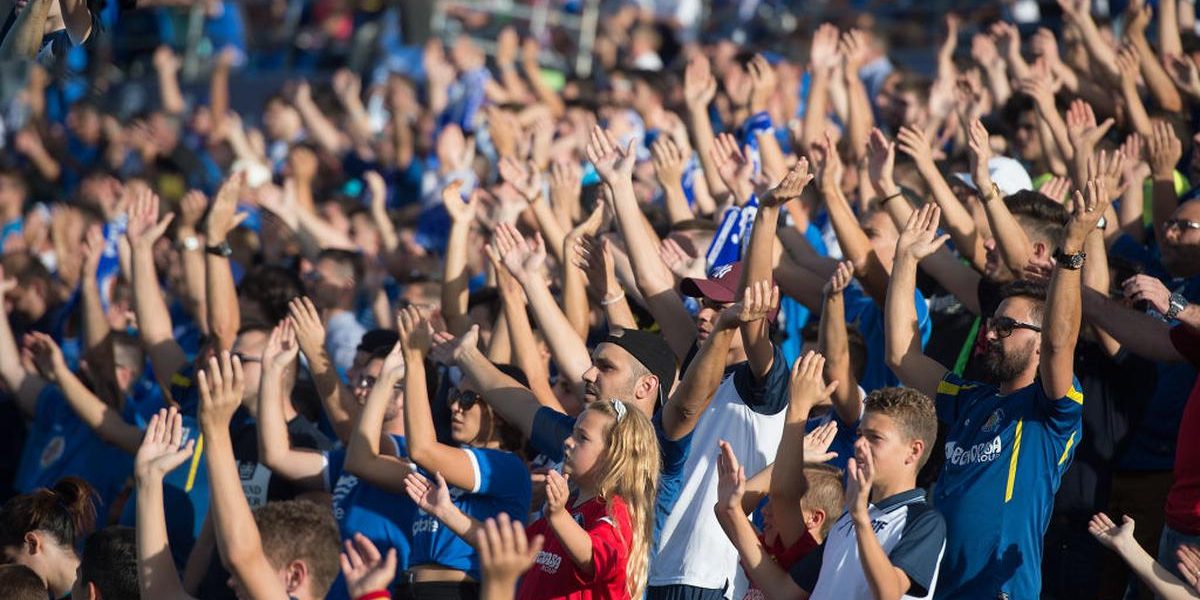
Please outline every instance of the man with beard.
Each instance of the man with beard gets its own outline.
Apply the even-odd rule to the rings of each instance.
[[[1082,394],[1073,374],[1073,356],[1080,326],[1080,270],[1086,257],[1082,245],[1104,212],[1109,194],[1100,183],[1088,182],[1086,198],[1076,191],[1076,210],[1063,231],[1048,291],[1029,283],[1013,283],[990,319],[986,365],[990,382],[966,381],[922,353],[916,334],[916,311],[911,301],[918,262],[934,253],[949,236],[936,236],[941,211],[930,203],[911,216],[899,238],[886,304],[886,358],[889,366],[907,386],[936,397],[938,417],[946,425],[945,462],[935,488],[934,503],[947,519],[947,546],[937,586],[937,598],[1036,598],[1040,590],[1042,541],[1061,476],[1069,466],[1082,432]]]

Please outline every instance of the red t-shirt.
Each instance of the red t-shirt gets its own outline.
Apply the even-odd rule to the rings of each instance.
[[[768,556],[785,571],[790,571],[793,566],[820,545],[810,532],[805,531],[803,535],[789,547],[784,547],[781,541],[777,536],[773,543],[767,543],[763,535],[759,534],[759,540]],[[758,589],[751,580],[750,586],[742,600],[765,600],[766,597],[762,590]]]
[[[633,535],[632,526],[626,505],[620,497],[613,497],[611,511],[603,500],[594,498],[571,510],[570,514],[588,533],[592,542],[594,572],[591,577],[585,577],[567,553],[561,541],[553,532],[545,518],[539,520],[527,527],[527,534],[531,539],[538,534],[544,535],[544,545],[533,566],[522,578],[518,591],[518,600],[551,600],[630,599],[626,586],[626,567]]]
[[[1200,378],[1191,392],[1183,413],[1178,435],[1174,469],[1174,482],[1168,494],[1165,509],[1166,522],[1171,528],[1188,535],[1200,535]],[[1175,349],[1193,365],[1200,369],[1200,332],[1185,325],[1171,328],[1170,337]]]

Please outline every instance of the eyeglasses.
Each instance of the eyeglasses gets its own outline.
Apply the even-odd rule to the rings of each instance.
[[[482,396],[477,392],[469,390],[456,390],[452,391],[448,399],[450,405],[457,403],[462,411],[470,410],[476,404],[482,400]]]
[[[998,338],[1007,338],[1017,329],[1026,329],[1037,332],[1041,332],[1042,328],[1038,326],[1017,321],[1009,317],[993,317],[988,320],[988,326],[989,330],[995,332]]]
[[[1163,222],[1163,227],[1164,231],[1174,228],[1178,228],[1182,231],[1187,229],[1194,230],[1200,230],[1200,222],[1181,219],[1168,219]]]
[[[239,351],[235,351],[230,356],[238,358],[240,362],[244,364],[249,363],[261,363],[263,359],[259,356],[251,356]]]

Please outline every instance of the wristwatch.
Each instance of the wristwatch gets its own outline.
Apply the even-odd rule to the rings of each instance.
[[[1186,309],[1189,303],[1180,293],[1172,293],[1169,298],[1169,307],[1164,316],[1169,320],[1173,320],[1177,317],[1179,313]]]
[[[226,258],[232,254],[232,249],[228,242],[229,241],[222,241],[215,245],[207,246],[204,250],[209,254]]]
[[[178,240],[176,244],[177,249],[181,251],[194,251],[202,249],[201,243],[198,237],[193,235]]]
[[[1083,265],[1086,258],[1086,253],[1082,251],[1072,254],[1067,254],[1063,252],[1061,248],[1056,248],[1053,257],[1059,267],[1070,270],[1079,270]]]

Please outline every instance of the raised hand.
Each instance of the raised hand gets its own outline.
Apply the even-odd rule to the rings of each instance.
[[[1038,190],[1038,192],[1056,202],[1061,203],[1066,199],[1071,187],[1071,183],[1069,179],[1065,177],[1054,176],[1043,184]]]
[[[557,214],[565,214],[569,220],[564,224],[569,224],[570,219],[577,218],[580,212],[580,205],[582,186],[582,171],[577,161],[564,159],[555,161],[550,166],[549,188],[551,204]]]
[[[651,154],[658,182],[665,188],[680,186],[687,162],[687,158],[679,147],[670,136],[660,136],[651,147]]]
[[[739,199],[744,200],[748,198],[753,189],[751,181],[753,174],[753,165],[738,146],[736,138],[726,132],[716,136],[715,142],[710,154],[716,166],[721,179],[729,189],[734,191]]]
[[[1134,302],[1145,301],[1153,308],[1161,314],[1166,314],[1170,308],[1170,300],[1171,292],[1158,278],[1143,274],[1139,274],[1131,277],[1122,282],[1123,293],[1126,298]]]
[[[659,249],[660,256],[664,262],[675,276],[681,279],[688,277],[705,277],[705,256],[691,256],[674,238],[668,237],[663,239]]]
[[[1130,44],[1125,44],[1121,46],[1116,55],[1117,71],[1119,75],[1119,81],[1122,86],[1129,87],[1135,86],[1140,73],[1139,61],[1136,50]]]
[[[97,224],[88,228],[84,240],[82,249],[83,267],[82,277],[95,278],[100,263],[103,256],[106,244],[101,225]]]
[[[1103,149],[1098,155],[1090,158],[1088,171],[1091,177],[1099,182],[1100,189],[1110,196],[1115,195],[1119,187],[1125,158],[1121,151],[1109,152]]]
[[[359,100],[361,92],[361,78],[348,68],[339,68],[334,74],[331,81],[333,89],[340,101],[345,105]]]
[[[306,297],[298,297],[289,301],[288,306],[290,321],[300,348],[310,359],[323,350],[326,336],[326,331],[319,312],[312,301]]]
[[[461,360],[467,351],[477,348],[479,336],[479,326],[474,324],[468,332],[458,338],[447,332],[439,331],[434,334],[434,343],[432,347],[430,356],[438,363],[449,366],[456,364]]]
[[[153,415],[147,427],[142,443],[135,456],[134,471],[136,479],[142,482],[159,481],[189,458],[193,454],[194,440],[183,442],[182,425],[182,416],[176,407],[160,409],[157,414]]]
[[[814,407],[828,402],[832,394],[838,386],[838,381],[834,381],[827,385],[824,382],[824,374],[825,357],[818,352],[810,351],[794,364],[789,385],[789,404],[796,409],[806,412],[810,411]]]
[[[1176,86],[1193,100],[1200,99],[1200,70],[1190,56],[1182,55],[1170,55],[1165,57],[1168,74]]]
[[[185,194],[180,202],[180,213],[177,228],[187,230],[194,230],[204,217],[204,213],[208,205],[208,198],[204,193],[198,190],[190,190]]]
[[[845,72],[849,74],[856,74],[865,62],[869,48],[865,35],[861,30],[853,29],[842,34],[838,43],[838,54],[842,57]]]
[[[1064,231],[1064,238],[1070,248],[1076,249],[1081,248],[1086,237],[1096,226],[1099,221],[1103,216],[1110,201],[1108,193],[1104,190],[1100,181],[1091,179],[1086,185],[1086,193],[1076,190],[1074,194],[1074,209]]]
[[[521,574],[532,567],[544,544],[544,536],[539,534],[532,540],[527,539],[524,525],[520,522],[510,519],[507,513],[501,513],[496,519],[490,518],[485,521],[475,540],[475,546],[478,552],[484,583],[499,589],[512,590]]]
[[[452,500],[447,483],[440,472],[435,472],[433,481],[416,472],[411,472],[405,478],[404,483],[407,494],[420,509],[440,520],[457,510]]]
[[[532,160],[525,163],[511,157],[503,157],[499,163],[499,171],[503,179],[515,188],[526,201],[531,203],[537,201],[541,194],[542,188],[537,167]]]
[[[292,365],[299,353],[299,345],[297,341],[296,331],[291,318],[285,318],[272,330],[263,353],[264,365],[277,370],[283,370]]]
[[[921,128],[905,126],[900,129],[897,135],[897,142],[900,151],[911,158],[916,165],[923,170],[936,169],[934,158],[931,139]]]
[[[493,241],[502,252],[505,266],[513,276],[522,281],[528,276],[538,272],[544,263],[546,256],[544,241],[540,235],[536,235],[532,245],[528,243],[512,225],[506,223],[498,226],[494,236]]]
[[[126,236],[131,246],[141,248],[147,248],[153,245],[164,233],[174,218],[174,213],[168,213],[159,218],[159,197],[145,186],[136,188],[128,208],[128,223],[126,231]]]
[[[340,567],[351,598],[357,598],[378,590],[388,590],[395,576],[398,562],[396,548],[390,548],[386,557],[382,556],[375,545],[365,536],[357,532],[352,539],[344,540],[344,550],[339,557]]]
[[[937,251],[949,238],[949,234],[937,235],[937,229],[940,218],[941,209],[932,203],[927,203],[912,214],[898,238],[896,253],[898,257],[906,256],[919,261]]]
[[[809,171],[809,164],[807,159],[802,157],[788,172],[776,186],[758,197],[760,205],[770,207],[777,207],[800,197],[804,190],[814,177]]]
[[[855,457],[849,459],[847,467],[847,484],[845,498],[848,511],[857,526],[869,526],[870,519],[868,509],[870,501],[870,494],[874,479],[874,461],[871,446],[865,437],[860,437],[855,443]]]
[[[36,331],[25,335],[24,343],[28,357],[32,359],[33,364],[39,374],[45,379],[52,382],[58,382],[58,373],[64,372],[67,368],[63,354],[58,344],[48,335]]]
[[[836,420],[831,419],[805,435],[804,440],[804,458],[806,463],[818,464],[827,462],[837,457],[838,452],[830,452],[829,448],[835,439],[838,431],[838,425]]]
[[[244,389],[244,377],[240,358],[225,351],[218,356],[210,357],[207,369],[198,371],[197,376],[197,384],[200,394],[200,420],[206,430],[217,431],[227,429],[233,416],[241,405]]]
[[[636,162],[635,141],[631,140],[625,149],[620,148],[612,134],[599,126],[595,126],[592,131],[589,143],[586,148],[587,159],[592,162],[600,176],[610,185],[631,181],[634,166]]]
[[[228,233],[238,226],[245,217],[245,213],[237,214],[237,205],[246,184],[246,174],[244,170],[233,175],[221,186],[209,211],[205,225],[208,243],[212,244],[224,241]]]
[[[1200,593],[1200,552],[1194,544],[1182,544],[1176,551],[1176,556],[1178,560],[1178,569],[1191,588]]]
[[[1097,513],[1089,522],[1088,530],[1103,547],[1119,552],[1137,543],[1133,536],[1135,525],[1135,521],[1126,515],[1122,516],[1122,526],[1117,526],[1105,513]]]
[[[753,58],[747,63],[746,67],[751,83],[751,106],[758,110],[763,110],[776,90],[778,79],[773,67],[761,54],[755,54]]]
[[[729,329],[761,320],[767,317],[778,304],[780,295],[778,286],[774,286],[769,280],[762,280],[748,283],[739,301],[726,307],[718,318],[716,329]]]
[[[460,190],[463,184],[462,180],[453,180],[444,187],[441,194],[443,204],[448,215],[454,223],[468,223],[475,218],[478,203],[478,194],[471,193],[467,201],[463,201]]]
[[[1148,142],[1149,161],[1152,175],[1157,179],[1168,179],[1173,177],[1174,170],[1182,155],[1182,147],[1180,141],[1169,124],[1159,120],[1154,125],[1152,134]]]
[[[823,288],[823,292],[826,296],[840,294],[849,286],[854,276],[854,267],[851,261],[846,260],[838,263],[833,274]]]
[[[1115,121],[1110,117],[1098,126],[1091,105],[1084,100],[1076,99],[1070,105],[1066,114],[1066,122],[1069,136],[1074,142],[1076,148],[1090,153],[1109,130]]]
[[[399,335],[399,341],[405,353],[424,355],[428,353],[432,343],[432,328],[428,322],[415,307],[410,305],[397,312],[397,327]]]
[[[880,129],[874,128],[868,140],[867,153],[869,178],[875,191],[881,196],[885,196],[890,193],[894,193],[895,185],[894,179],[895,143],[887,138]]]
[[[746,479],[743,466],[741,466],[731,446],[727,441],[721,440],[719,444],[718,469],[718,498],[717,505],[725,510],[738,512],[742,512],[742,497],[744,496]]]
[[[838,64],[840,57],[838,53],[839,33],[837,27],[829,23],[823,23],[814,33],[809,55],[813,68],[826,71],[833,70]]]
[[[544,508],[544,512],[547,517],[554,515],[566,510],[570,495],[569,484],[569,475],[560,474],[557,470],[550,470],[547,474],[545,489],[546,498]]]
[[[841,189],[841,183],[843,171],[843,166],[836,145],[828,132],[823,138],[816,140],[813,144],[813,153],[820,186],[823,191],[828,192]]]
[[[974,60],[986,69],[991,69],[1003,64],[1003,59],[1000,55],[994,39],[985,33],[977,33],[972,38],[970,55]]]
[[[981,198],[987,198],[993,193],[991,180],[988,165],[991,156],[990,137],[981,120],[977,119],[970,123],[968,131],[968,144],[971,151],[970,160],[973,181]]]
[[[689,60],[685,70],[684,85],[684,94],[687,105],[694,110],[706,108],[715,97],[717,90],[717,82],[713,75],[707,58],[702,53],[698,53]]]

